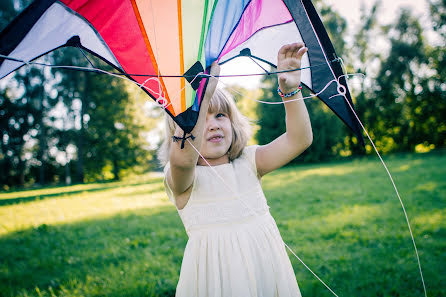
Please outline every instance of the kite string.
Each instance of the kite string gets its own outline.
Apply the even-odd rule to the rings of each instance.
[[[296,253],[284,242],[283,242],[285,246],[302,265],[320,281],[334,296],[339,297],[317,274],[310,269],[300,257],[298,257]],[[199,155],[203,159],[207,165],[213,172],[223,183],[227,187],[233,192],[235,192],[231,187],[227,185],[223,177],[221,177],[215,169],[210,164],[206,159],[192,143],[188,138],[187,141]],[[323,89],[323,90],[316,94],[305,98],[300,98],[288,101],[294,101],[308,99],[316,96],[324,91],[332,83],[336,81],[332,79]],[[286,102],[269,102],[254,100],[262,103],[273,104],[282,104]],[[240,201],[252,211],[255,213],[257,212],[254,210],[241,199]],[[210,75],[205,75],[211,77],[218,79],[216,76]],[[224,84],[221,80],[218,81]],[[237,93],[241,94],[240,92],[236,91]],[[197,75],[194,79],[198,76]]]
[[[50,67],[55,68],[63,68],[79,70],[87,70],[89,71],[94,70],[98,72],[110,75],[116,77],[124,79],[137,84],[141,88],[150,89],[144,85],[153,77],[149,77],[146,81],[141,84],[126,77],[127,76],[118,75],[114,73],[104,70],[97,68],[90,68],[78,66],[60,66],[48,64],[32,62],[26,62],[22,60],[12,59],[18,62],[22,62],[28,65],[33,64],[37,65]],[[331,288],[316,275],[296,254],[284,241],[284,244],[299,261],[329,290],[334,296],[338,297]],[[187,140],[194,149],[203,159],[206,163],[218,177],[222,180],[223,184],[227,187],[232,191],[235,192],[216,171],[209,163],[192,144],[188,138]],[[214,76],[200,72],[194,78],[191,83],[197,78],[201,76],[213,77],[218,79],[218,76]],[[242,199],[239,200],[251,211],[255,214],[258,213]],[[4,56],[0,54],[0,58],[11,59],[10,57]]]
[[[172,102],[168,103],[167,104],[167,99],[163,96],[162,95],[162,88],[161,83],[159,79],[153,77],[149,77],[142,83],[144,84],[139,85],[141,90],[143,88],[159,98],[154,101],[164,110],[170,106],[174,100],[169,100]],[[158,87],[159,91],[158,93],[152,89],[144,85],[151,80],[155,81],[158,83]],[[190,82],[191,85],[198,77],[202,77],[205,76],[206,78],[206,74],[202,72],[198,72],[195,76]],[[182,91],[186,89],[186,85],[180,89],[177,93],[178,93],[175,97],[171,96],[169,96],[173,99],[178,99],[179,96],[181,96]],[[140,92],[137,92],[137,94],[136,101],[139,102],[139,96]]]
[[[403,211],[412,241],[416,256],[420,275],[424,291],[425,297],[427,297],[427,292],[422,271],[421,264],[418,251],[413,234],[409,219],[402,200],[399,193],[393,178],[387,166],[381,156],[379,152],[365,127],[354,110],[352,106],[346,96],[346,88],[340,83],[339,79],[341,77],[346,77],[346,84],[348,81],[348,77],[358,75],[365,77],[365,75],[361,73],[349,74],[341,57],[339,59],[345,74],[339,76],[339,78],[335,79],[328,82],[321,91],[308,97],[304,97],[286,101],[274,102],[268,102],[259,100],[251,99],[257,102],[267,104],[284,104],[289,102],[303,100],[311,98],[316,97],[327,89],[333,82],[337,82],[337,88],[338,94],[328,98],[330,99],[336,96],[342,96],[345,100],[355,116],[372,145],[375,151],[387,173],[390,179]],[[244,95],[237,90],[222,82],[227,87],[231,88],[235,92],[241,95]],[[294,254],[288,246],[287,246],[290,251]],[[299,261],[300,259],[295,255]],[[313,273],[310,269],[308,270]]]
[[[163,97],[161,93],[162,89],[160,81],[155,76],[151,76],[146,79],[142,84],[127,77],[120,74],[114,73],[109,71],[94,67],[75,66],[67,65],[54,65],[46,63],[34,62],[27,61],[20,59],[13,58],[6,56],[0,54],[0,58],[2,58],[16,62],[20,62],[25,64],[28,66],[34,65],[48,67],[58,69],[69,69],[83,71],[92,72],[96,72],[109,75],[115,77],[134,83],[141,89],[145,88],[144,89],[155,95],[159,97],[154,101],[165,110],[171,103],[167,104],[167,100]],[[158,87],[159,91],[157,92],[145,85],[151,81],[155,81],[158,83]],[[139,91],[137,94],[136,101],[139,102]]]
[[[321,94],[333,83],[338,83],[336,79],[333,79],[328,82],[321,91],[318,92],[310,95],[311,96],[302,97],[285,101],[278,101],[274,102],[264,101],[248,97],[249,100],[264,104],[276,105],[281,104],[285,104],[290,103],[296,101],[304,100],[318,97]],[[219,80],[219,82],[223,84],[228,89],[242,96],[244,96],[244,94],[235,88],[228,84],[223,82],[224,81]],[[346,76],[362,76],[364,77],[365,75],[361,73],[356,73],[352,74],[342,75],[339,77]],[[340,96],[340,94],[339,94],[332,96],[328,99],[330,99],[336,96]],[[218,77],[214,76],[212,77],[216,78]]]
[[[205,162],[207,165],[213,172],[223,183],[231,192],[233,192],[236,197],[239,197],[239,194],[237,193],[228,185],[223,177],[219,175],[219,174],[213,167],[199,151],[192,143],[188,138],[187,140],[188,142],[191,146]],[[337,297],[339,297],[323,280],[306,265],[300,257],[298,257],[296,253],[283,241],[284,244],[287,249],[303,264],[305,268],[311,272],[332,294]],[[242,199],[238,199],[252,212],[256,215],[258,215],[258,213]]]
[[[155,102],[161,107],[165,110],[167,108],[172,104],[168,103],[166,98],[162,95],[162,89],[160,80],[154,77],[148,77],[139,87],[140,90],[144,88],[147,91],[156,97]],[[146,82],[147,83],[151,81],[155,81],[158,85],[158,92],[146,86]],[[139,90],[136,94],[136,100],[139,105],[139,98],[140,92]]]
[[[192,143],[188,138],[187,140],[188,142],[199,155],[205,162],[213,172],[223,183],[227,188],[237,196],[238,195],[226,182],[210,164],[206,159]],[[307,269],[331,292],[334,296],[339,297],[332,289],[304,263],[288,245],[284,241],[284,244],[290,251],[304,266]],[[115,74],[98,68],[94,68],[95,70],[105,74],[125,79],[129,81],[134,82],[126,77]],[[144,88],[155,93],[153,90],[145,86],[146,83],[150,81],[154,77],[148,77],[142,84],[135,82],[141,89]],[[44,65],[49,67],[58,68],[63,68],[81,69],[86,67],[74,66],[64,66],[48,65]],[[259,214],[242,199],[239,200],[255,215]],[[194,79],[189,83],[192,83],[196,78],[201,76],[216,77],[211,75],[207,75],[201,72],[194,76]],[[30,65],[24,61],[20,61],[28,65]],[[160,81],[155,78],[156,82],[157,80],[160,85]],[[165,110],[166,106],[162,105]],[[0,55],[1,58],[5,56]],[[185,88],[184,86],[181,91]],[[30,62],[33,64],[35,62]],[[86,69],[91,69],[90,67]]]
[[[303,264],[305,268],[311,272],[328,290],[334,295],[337,297],[339,297],[327,284],[306,265],[296,254],[284,241],[284,244],[287,248],[294,256],[296,258]]]
[[[421,264],[418,251],[413,234],[408,215],[393,178],[389,170],[381,156],[373,141],[358,116],[348,99],[345,94],[339,94],[345,97],[344,98],[349,107],[355,116],[358,122],[361,126],[366,135],[371,143],[373,147],[388,175],[394,188],[396,194],[398,198],[403,211],[410,234],[415,252],[417,260],[420,275],[424,291],[425,297],[427,297],[427,292],[422,271]],[[339,59],[344,70],[344,73],[347,73],[347,70],[343,61],[340,57]],[[339,80],[337,84],[340,84]],[[346,82],[348,84],[347,79]]]
[[[198,154],[205,162],[207,165],[213,172],[223,183],[227,188],[237,196],[238,195],[226,182],[210,164],[206,159],[192,143],[188,138],[187,140],[188,142]],[[331,292],[334,296],[339,297],[321,278],[306,265],[300,257],[298,257],[296,253],[284,242],[284,244],[287,248],[304,266],[308,270]],[[208,77],[213,77],[217,79],[217,77],[209,74],[205,74],[202,72],[196,74],[190,84],[196,79],[201,76]],[[152,77],[147,78],[142,84],[137,83],[140,88],[145,88],[155,93],[157,93],[144,85],[153,78]],[[259,214],[242,199],[239,200],[255,215]],[[106,74],[114,75],[110,72],[96,69]],[[323,90],[325,90],[332,81],[330,81]],[[164,110],[168,106],[161,104]],[[159,84],[160,86],[160,80],[155,79]],[[180,91],[180,92],[186,88],[184,86]],[[318,95],[314,95],[307,98],[314,97]],[[126,78],[121,76],[116,76],[119,77]],[[270,102],[264,102],[267,103],[272,103]],[[126,79],[130,81],[130,79]],[[302,100],[302,98],[299,99]]]
[[[189,138],[186,139],[191,146],[204,161],[206,164],[213,172],[222,182],[229,190],[236,197],[255,215],[259,215],[259,213],[250,207],[240,196],[231,186],[227,184],[224,178],[220,175],[218,173],[215,169],[206,159],[199,151],[191,142]]]
[[[89,71],[94,71],[116,77],[124,79],[137,84],[141,89],[143,88],[156,94],[153,90],[144,85],[156,76],[152,76],[147,79],[141,84],[128,78],[128,77],[120,75],[104,70],[97,68],[90,68],[79,66],[60,66],[42,63],[30,62],[4,56],[0,54],[0,58],[3,58],[13,60],[17,62],[21,62],[30,65],[30,64],[55,68],[61,68],[78,70]],[[316,275],[296,254],[285,242],[284,244],[296,258],[335,296],[338,297],[331,288]],[[206,163],[212,170],[223,182],[232,192],[233,190],[231,187],[227,185],[225,181],[215,170],[209,163],[192,144],[188,138],[187,140],[194,149],[203,159]],[[198,73],[192,81],[200,76],[218,78],[222,76],[213,76],[208,74]],[[248,209],[256,213],[253,209],[242,200],[240,201],[248,207]],[[331,81],[325,86],[324,91],[329,85],[335,81]],[[271,102],[265,102],[263,103],[276,104]],[[310,98],[317,96],[317,95],[307,97]],[[295,71],[300,69],[290,70],[291,71]],[[273,71],[269,74],[275,74]],[[157,84],[160,84],[159,79]],[[302,98],[297,99],[302,101]],[[239,75],[242,76],[248,76],[246,75]],[[165,106],[162,107],[165,108]]]
[[[419,270],[424,290],[425,296],[427,297],[427,294],[423,276],[418,252],[406,210],[393,179],[388,169],[383,160],[370,136],[354,110],[347,98],[345,88],[340,83],[338,78],[337,80],[333,80],[327,83],[323,90],[311,96],[287,101],[288,102],[303,100],[314,97],[326,90],[326,89],[331,83],[336,82],[337,84],[338,95],[334,96],[343,96],[362,128],[366,134],[389,176],[393,185],[403,210],[412,240],[417,258]],[[145,82],[142,84],[128,78],[122,74],[114,73],[97,68],[92,68],[77,66],[60,66],[43,63],[32,62],[5,56],[0,54],[0,58],[1,58],[23,63],[29,66],[34,65],[45,66],[53,68],[58,68],[71,69],[85,71],[93,71],[102,73],[127,80],[138,85],[140,88],[145,87]],[[276,72],[270,72],[270,74],[275,74],[284,72],[288,72],[300,70],[317,66],[316,65],[303,68]],[[266,104],[283,104],[286,102],[268,102],[252,99],[255,101]],[[260,74],[231,75],[231,77],[243,76],[266,75],[263,73]],[[146,75],[150,77],[164,77],[159,75]],[[345,66],[341,58],[339,58],[344,69],[346,74]],[[183,76],[163,76],[166,77],[185,77]],[[228,77],[226,76],[212,76],[216,78],[221,77]],[[201,76],[211,76],[207,74],[201,74]],[[342,76],[348,77],[349,73]],[[198,77],[197,73],[194,79]],[[329,98],[335,97],[333,96]]]
[[[199,151],[192,143],[188,138],[187,140],[188,142],[191,146],[198,154],[204,161],[207,165],[229,190],[234,193],[234,195],[238,197],[239,194],[237,193],[228,185],[223,177],[219,175],[219,174],[213,167]],[[298,257],[296,253],[283,241],[284,244],[287,249],[293,254],[295,258],[303,264],[305,268],[309,271],[328,289],[334,296],[339,297],[319,276],[308,267],[300,257]],[[258,213],[242,199],[239,200],[251,211],[256,215]]]
[[[136,77],[140,76],[162,78],[183,78],[192,77],[189,75],[171,75],[151,74],[144,74],[126,73],[122,72],[118,73],[108,72],[99,68],[94,68],[78,66],[60,65],[54,65],[45,63],[26,61],[22,59],[15,58],[0,54],[0,58],[8,60],[25,64],[28,66],[34,65],[55,68],[61,68],[72,69],[82,71],[93,72],[97,71],[103,73],[109,73],[110,75],[123,76],[132,76]],[[268,75],[284,73],[314,68],[326,65],[325,63],[318,64],[299,68],[271,72],[270,71]],[[233,77],[265,76],[268,73],[251,73],[249,74],[241,74],[219,75],[213,76],[218,78]],[[204,74],[201,76],[205,76],[208,74]]]

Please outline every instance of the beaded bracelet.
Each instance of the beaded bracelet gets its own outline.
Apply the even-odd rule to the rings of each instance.
[[[290,93],[284,93],[280,90],[279,86],[277,90],[277,91],[280,97],[285,98],[287,98],[295,95],[299,92],[301,91],[302,87],[302,85],[299,85],[299,87],[297,89]]]

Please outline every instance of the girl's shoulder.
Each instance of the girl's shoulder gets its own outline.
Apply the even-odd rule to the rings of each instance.
[[[237,159],[233,160],[234,165],[238,165],[244,163],[245,167],[247,164],[253,171],[257,173],[257,168],[255,158],[256,151],[259,146],[257,145],[253,145],[249,146],[246,146],[243,150],[242,154]]]
[[[257,145],[249,145],[251,146],[246,146],[243,150],[241,156],[238,158],[242,157],[241,158],[249,159],[250,161],[254,158],[255,161],[255,155],[256,151],[259,146]]]
[[[251,146],[246,146],[243,151],[242,154],[243,155],[248,155],[255,154],[255,152],[259,146],[260,145],[249,145]]]

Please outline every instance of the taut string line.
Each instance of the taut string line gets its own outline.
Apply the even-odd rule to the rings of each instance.
[[[340,96],[344,97],[345,100],[352,111],[373,147],[388,175],[390,179],[403,211],[410,234],[415,252],[425,297],[427,297],[427,293],[423,275],[418,251],[413,234],[409,219],[402,200],[399,194],[398,190],[391,174],[369,134],[348,100],[346,96],[345,88],[341,84],[338,78],[328,82],[322,90],[317,93],[307,97],[299,98],[293,100],[289,100],[285,102],[269,102],[257,100],[252,100],[265,104],[283,104],[294,101],[303,100],[316,97],[327,89],[330,84],[337,83],[337,88],[338,94],[331,97]],[[144,88],[154,92],[144,85],[153,78],[167,77],[188,78],[193,76],[178,75],[162,75],[134,74],[111,72],[97,68],[93,68],[78,66],[61,66],[44,63],[26,61],[6,56],[0,54],[0,58],[22,63],[28,65],[44,66],[46,67],[76,70],[90,72],[102,73],[127,80],[137,84],[140,88]],[[232,75],[221,75],[215,76],[208,74],[200,73],[192,77],[195,79],[209,77],[219,78],[224,77],[236,77],[255,76],[277,74],[296,71],[326,65],[326,63],[306,67],[274,72]],[[289,246],[284,244],[296,258],[335,296],[338,297],[331,288],[328,287],[302,260],[293,252]],[[144,76],[149,78],[142,84],[138,83],[125,76]],[[346,77],[347,81],[349,76],[356,75],[360,75],[365,76],[362,74],[348,74],[342,59],[338,58],[342,65],[345,74],[339,77]],[[212,167],[193,145],[188,139],[189,144],[196,150],[207,164],[208,166]],[[167,106],[161,102],[156,102],[165,109]],[[237,93],[242,94],[236,90],[232,90]],[[215,170],[213,170],[216,175],[219,175]],[[161,91],[157,94],[161,96]],[[249,206],[245,202],[245,206]]]
[[[22,63],[28,65],[42,66],[47,67],[65,69],[82,71],[91,72],[104,73],[109,74],[115,76],[133,76],[163,78],[197,78],[198,75],[162,75],[158,73],[156,74],[127,73],[119,72],[112,72],[103,70],[99,68],[93,67],[74,66],[64,65],[55,65],[47,63],[35,62],[27,61],[3,55],[0,54],[0,58],[13,61]],[[218,78],[235,77],[241,77],[260,76],[277,74],[291,72],[319,67],[328,65],[325,63],[321,63],[314,65],[305,67],[286,70],[270,72],[261,73],[241,74],[217,75],[212,77]],[[209,77],[209,74],[200,74],[198,77]]]

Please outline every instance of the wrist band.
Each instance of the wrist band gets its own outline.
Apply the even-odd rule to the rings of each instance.
[[[277,91],[280,97],[285,98],[287,98],[295,95],[299,92],[301,91],[302,87],[302,85],[299,85],[299,87],[297,89],[290,93],[284,93],[280,90],[279,86],[277,90]]]

